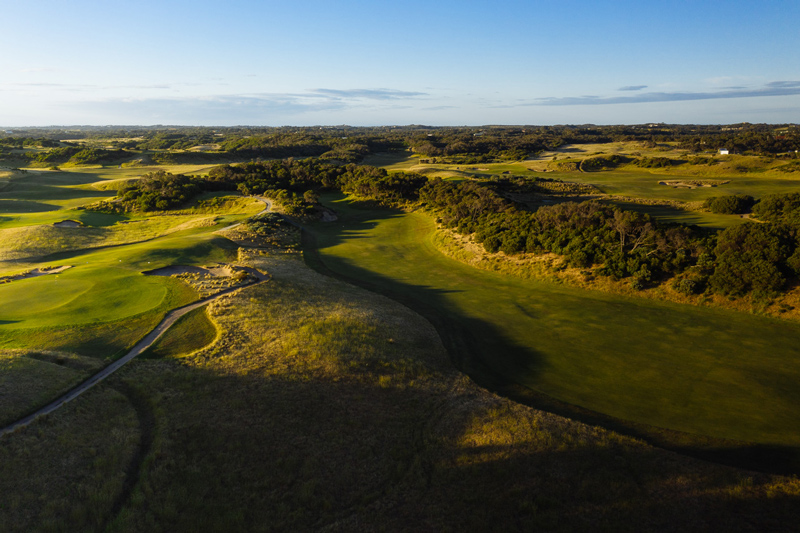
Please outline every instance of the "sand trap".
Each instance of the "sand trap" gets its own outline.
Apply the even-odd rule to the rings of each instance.
[[[73,220],[65,220],[53,224],[53,226],[57,227],[61,227],[74,228],[81,227],[84,225],[83,224],[77,221]]]
[[[188,274],[193,274],[204,275],[214,277],[230,277],[232,274],[230,267],[224,265],[215,267],[201,267],[177,265],[170,266],[143,272],[146,275],[169,276]]]
[[[324,222],[333,222],[338,220],[337,216],[334,212],[326,210],[322,210],[321,221]]]
[[[28,271],[21,274],[10,276],[0,277],[0,283],[4,283],[47,275],[60,273],[72,267],[71,265],[63,265],[65,266],[39,268]]]
[[[729,183],[729,180],[671,180],[669,181],[658,181],[659,185],[669,186],[675,188],[685,188],[692,189],[704,187],[715,187]]]

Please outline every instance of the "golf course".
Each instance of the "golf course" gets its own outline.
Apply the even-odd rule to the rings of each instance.
[[[499,524],[512,530],[617,530],[650,521],[666,532],[706,520],[736,531],[743,515],[759,528],[794,522],[800,465],[800,374],[798,286],[790,268],[794,233],[778,233],[781,281],[772,292],[725,293],[712,283],[725,256],[717,244],[726,231],[771,225],[752,213],[713,212],[705,201],[719,196],[768,198],[800,189],[797,175],[776,170],[784,162],[746,156],[709,165],[669,144],[622,143],[569,144],[519,160],[472,163],[423,156],[408,149],[372,153],[359,165],[311,157],[228,163],[142,164],[157,154],[143,148],[119,164],[9,168],[0,175],[0,423],[7,430],[0,437],[0,493],[0,517],[16,531],[136,531],[255,530],[381,530],[497,530]],[[550,231],[547,221],[557,221],[562,245],[514,232]],[[667,154],[675,165],[645,170],[638,164]],[[590,170],[593,160],[619,156],[619,168]],[[589,251],[581,264],[569,263],[575,241]],[[499,522],[487,506],[515,518]],[[208,158],[185,150],[163,155]],[[623,265],[622,270],[605,270],[603,260]],[[590,225],[596,233],[567,233]]]
[[[447,317],[441,324],[469,337],[451,348],[466,352],[453,354],[465,367],[517,383],[567,403],[629,421],[721,439],[792,446],[800,445],[800,414],[797,409],[800,360],[795,341],[800,331],[796,323],[711,308],[688,306],[581,290],[550,282],[527,280],[471,267],[445,256],[437,248],[435,222],[426,214],[356,208],[348,198],[335,198],[328,204],[342,216],[337,223],[315,227],[321,261],[328,269],[407,303],[410,307]]]

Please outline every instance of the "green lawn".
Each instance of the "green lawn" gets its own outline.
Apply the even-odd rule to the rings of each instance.
[[[466,266],[439,253],[434,242],[435,223],[426,214],[354,209],[345,199],[328,202],[342,217],[338,223],[315,226],[321,260],[334,271],[397,298],[432,318],[451,347],[460,347],[474,359],[458,353],[453,356],[479,374],[483,365],[511,382],[520,383],[562,401],[633,422],[708,436],[771,444],[800,445],[800,356],[796,347],[800,325],[751,315],[585,291],[550,283],[518,279]]]
[[[213,342],[217,335],[217,329],[208,317],[206,306],[191,311],[182,317],[160,338],[155,342],[153,346],[143,353],[140,358],[171,358],[187,355],[204,347]]]
[[[624,210],[646,213],[662,222],[668,223],[673,222],[688,225],[696,225],[712,229],[723,229],[727,227],[741,223],[746,220],[739,215],[728,215],[716,214],[709,212],[685,210],[680,209],[667,205],[660,204],[652,205],[630,202],[610,200],[612,201],[608,202]]]
[[[220,228],[247,217],[256,207],[236,201],[228,207],[234,214],[216,216],[205,213],[160,216],[104,228],[118,216],[86,213],[86,223],[94,223],[97,227],[63,229],[41,226],[47,230],[39,240],[50,238],[55,245],[40,247],[42,253],[68,246],[65,251],[41,256],[34,262],[6,260],[4,271],[14,273],[28,268],[68,265],[73,267],[60,273],[15,281],[0,286],[0,347],[59,349],[97,357],[115,357],[149,331],[167,311],[197,299],[197,293],[183,282],[172,278],[143,275],[141,272],[175,264],[200,265],[235,260],[237,245],[213,233]],[[20,232],[14,228],[3,231],[9,247],[21,244],[21,251],[35,249],[32,237],[41,233]],[[16,236],[30,237],[20,243]]]
[[[682,174],[678,168],[667,171],[657,171],[649,172],[645,170],[631,169],[597,172],[548,173],[545,177],[552,177],[574,182],[587,183],[597,186],[602,192],[613,195],[657,199],[687,201],[701,201],[714,196],[737,194],[748,194],[757,198],[767,194],[791,192],[800,190],[800,176],[789,174],[725,174],[709,176],[701,176]],[[729,183],[714,187],[678,188],[658,184],[663,181],[684,180],[729,180]]]

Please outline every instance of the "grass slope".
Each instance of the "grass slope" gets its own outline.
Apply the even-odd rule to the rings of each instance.
[[[139,358],[164,358],[177,357],[189,354],[206,346],[214,341],[217,335],[217,330],[209,319],[205,308],[201,307],[190,312],[182,317],[150,348],[143,353]]]
[[[752,474],[677,456],[618,435],[519,405],[480,389],[452,369],[431,325],[401,305],[310,271],[290,253],[253,257],[252,264],[272,273],[272,281],[213,303],[209,313],[222,332],[216,344],[180,360],[136,360],[122,373],[53,416],[0,441],[0,488],[6,496],[0,504],[0,518],[10,530],[41,531],[532,531],[756,531],[790,529],[798,522],[800,487],[796,479]]]
[[[355,209],[347,200],[331,203],[341,216],[339,223],[316,228],[323,263],[335,271],[406,300],[412,305],[442,317],[444,326],[469,337],[460,340],[476,359],[462,362],[468,369],[480,373],[483,369],[561,400],[625,420],[701,435],[767,444],[800,445],[800,392],[795,385],[800,379],[800,360],[795,341],[800,334],[800,325],[756,316],[585,291],[539,281],[523,280],[475,269],[441,255],[433,243],[435,224],[424,214]]]

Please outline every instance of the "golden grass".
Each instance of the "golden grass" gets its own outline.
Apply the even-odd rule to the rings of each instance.
[[[26,350],[1,350],[0,355],[0,426],[13,422],[37,408],[42,406],[81,381],[102,366],[103,362],[93,358],[83,357],[72,354],[46,351],[42,352]]]
[[[241,260],[272,275],[270,282],[241,290],[210,305],[209,313],[221,332],[217,342],[181,360],[136,360],[116,380],[135,385],[152,409],[154,435],[142,455],[131,492],[125,490],[118,476],[138,434],[130,406],[105,385],[68,409],[30,427],[24,435],[0,440],[0,490],[13,496],[0,505],[0,518],[21,530],[99,530],[107,523],[110,531],[504,531],[536,530],[595,531],[779,530],[793,527],[800,519],[798,479],[750,473],[693,460],[647,446],[637,440],[526,407],[483,390],[454,370],[433,327],[415,313],[392,301],[316,273],[305,266],[297,253],[254,251],[240,253]],[[70,486],[88,477],[96,480],[92,487],[66,494],[58,480]],[[48,515],[34,513],[41,500],[52,502]],[[53,453],[70,463],[66,469],[53,462]],[[107,501],[121,501],[118,514]]]
[[[217,218],[213,215],[186,215],[175,215],[153,216],[149,218],[127,221],[106,227],[57,227],[52,224],[16,227],[0,229],[0,262],[32,260],[54,253],[95,248],[106,246],[134,243],[168,235],[184,230],[214,226]]]

